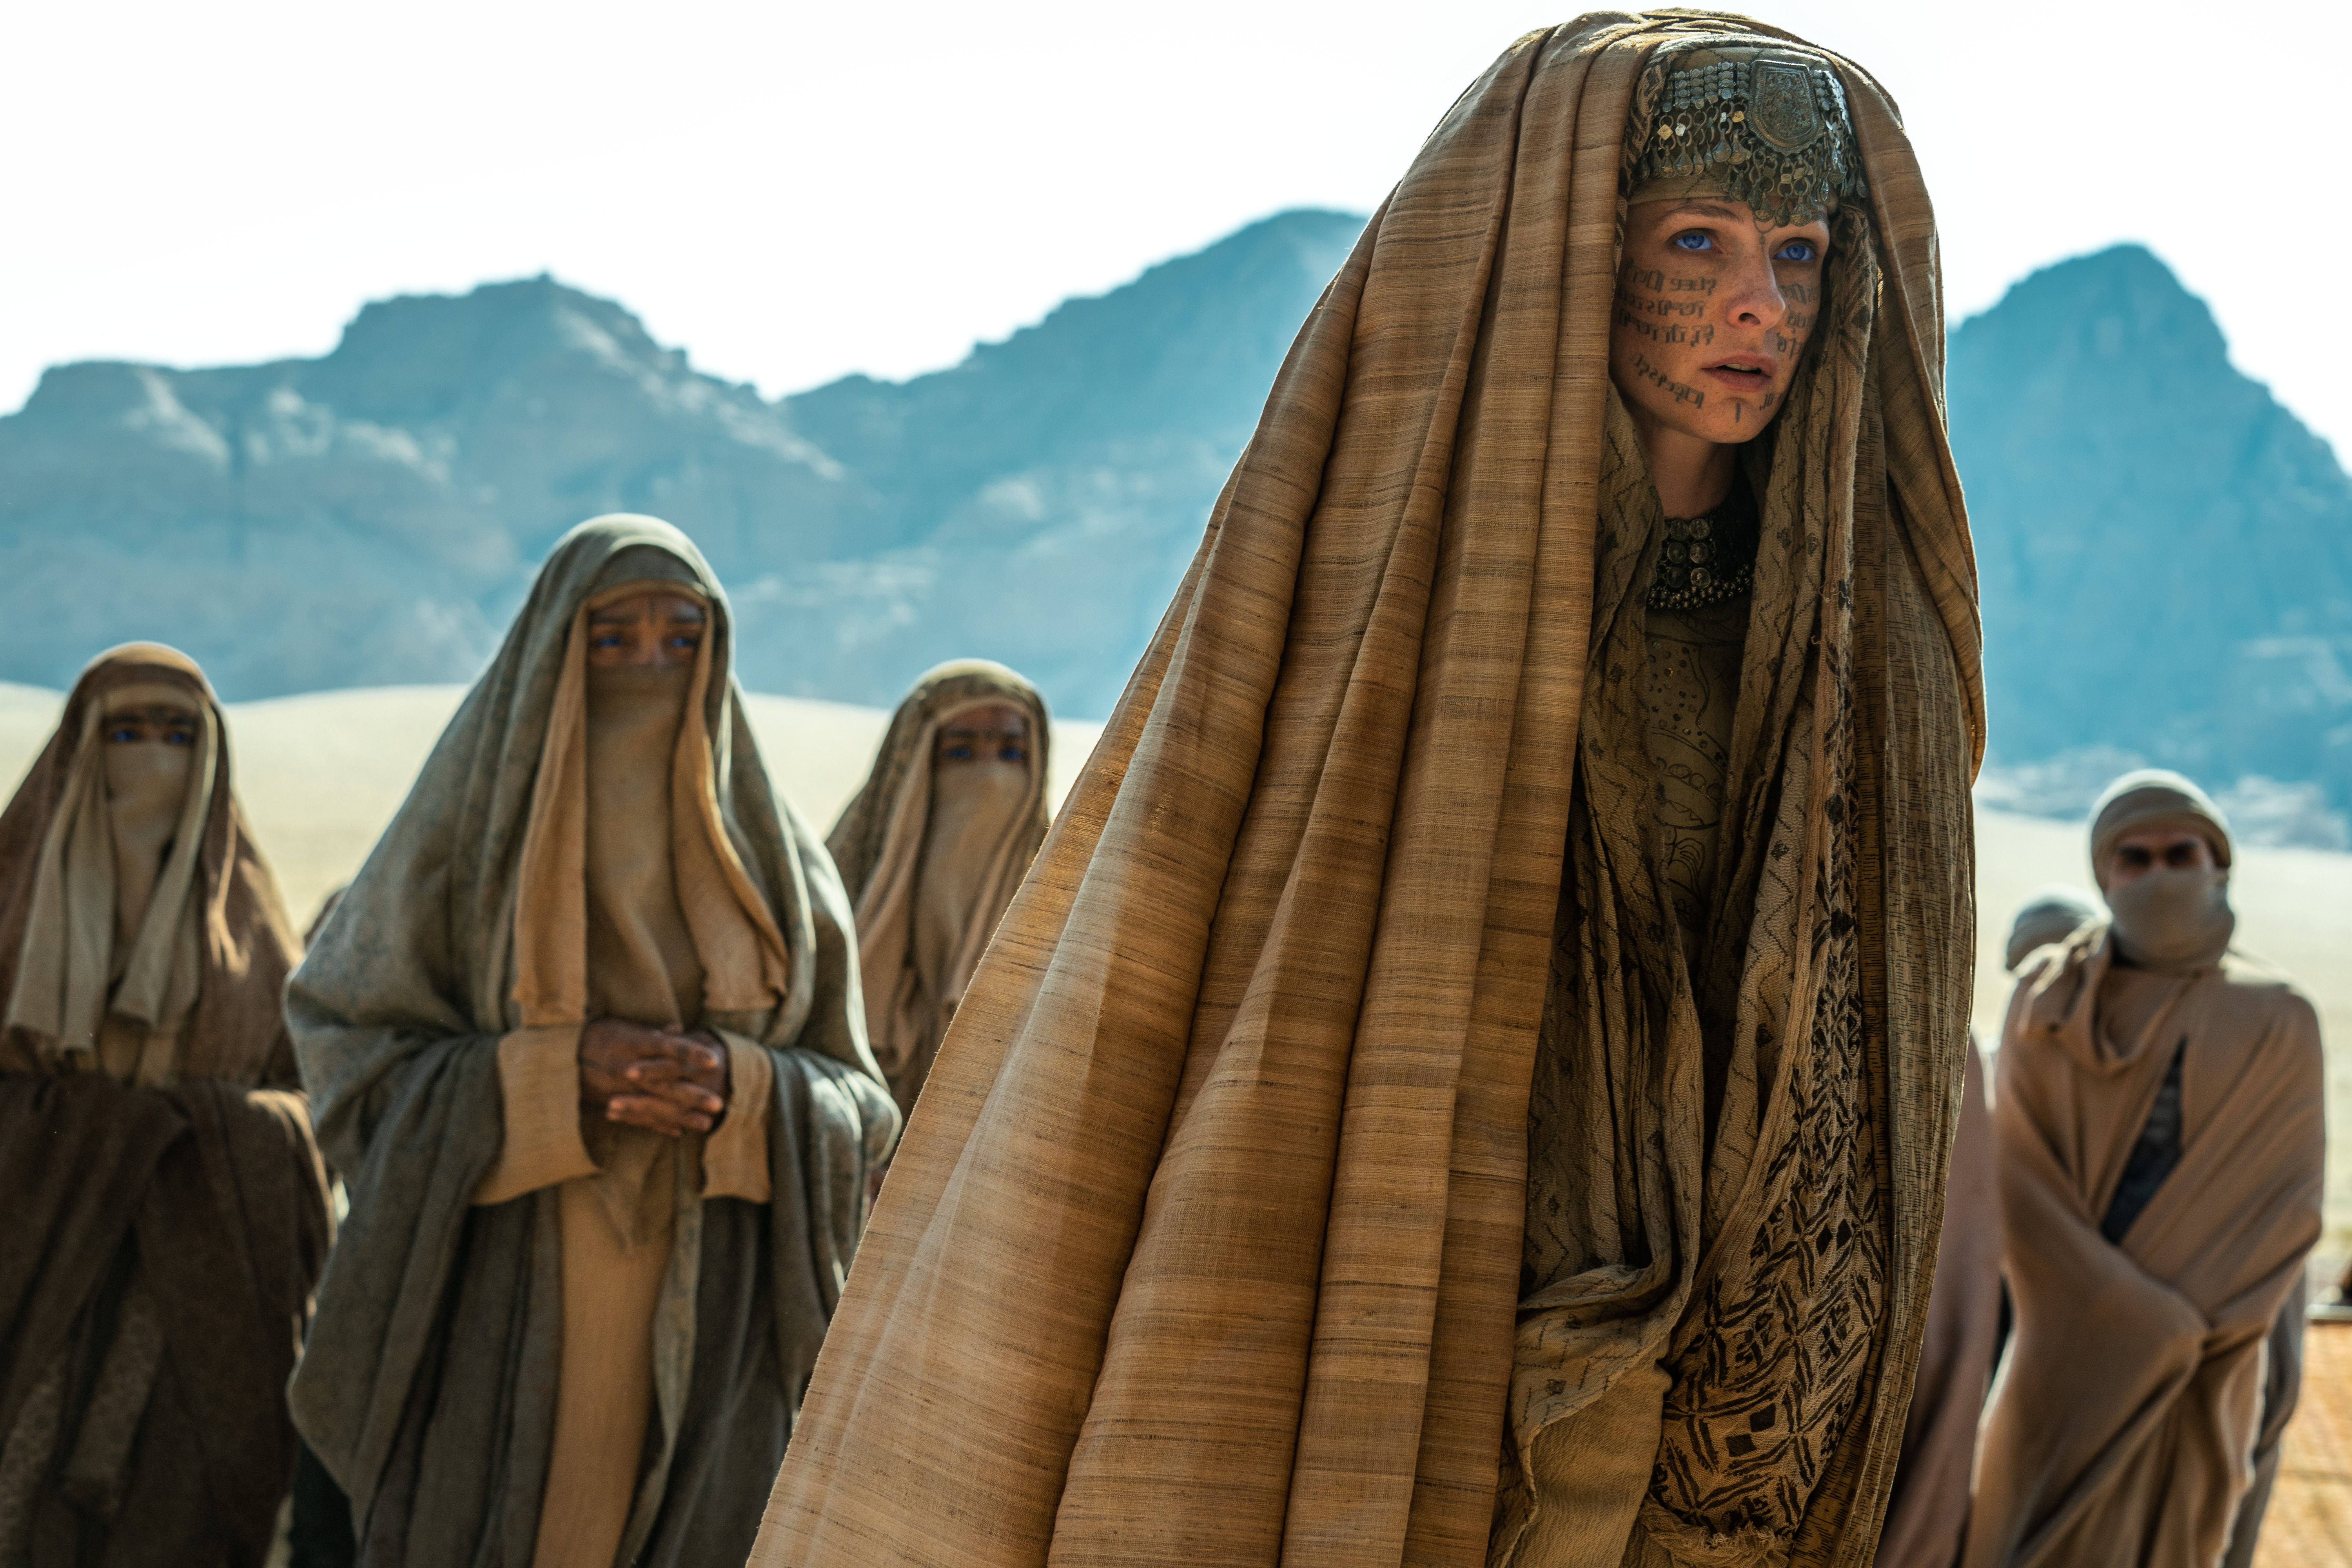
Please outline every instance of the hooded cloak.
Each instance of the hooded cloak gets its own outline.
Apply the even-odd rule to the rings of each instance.
[[[923,676],[896,710],[866,782],[845,808],[827,842],[856,912],[860,964],[871,1043],[902,1110],[910,1110],[947,1026],[1007,905],[1045,837],[1050,821],[1045,798],[1050,732],[1044,699],[1024,677],[992,660],[960,660],[939,665]],[[935,781],[933,761],[939,732],[954,717],[990,704],[1011,706],[1025,714],[1031,738],[1023,771],[1015,777],[1003,768],[959,769]]]
[[[352,1207],[290,1399],[305,1436],[351,1499],[362,1564],[703,1563],[742,1555],[855,1246],[866,1179],[898,1122],[866,1043],[845,899],[822,846],[768,784],[732,679],[725,596],[690,541],[659,520],[619,515],[583,523],[556,546],[500,651],[449,725],[398,815],[330,919],[288,993],[298,1050],[320,1100],[322,1142],[351,1186]],[[580,1121],[578,1037],[596,1016],[714,1030],[730,1048],[730,1105],[716,1131],[677,1139]],[[691,671],[590,671],[584,658],[589,608],[614,596],[675,586],[709,606],[703,647]]]
[[[278,1000],[298,947],[274,883],[236,805],[220,707],[196,664],[170,647],[130,644],[94,659],[69,694],[58,726],[0,819],[0,1190],[9,1194],[0,1230],[0,1563],[157,1564],[260,1560],[291,1469],[294,1439],[281,1394],[331,1235],[325,1187]],[[194,745],[109,743],[109,715],[161,704],[194,717]]]
[[[1185,581],[957,1013],[877,1213],[753,1557],[758,1564],[1480,1563],[1546,1509],[1613,1567],[1630,1544],[1706,1563],[1868,1561],[1901,1431],[1927,1293],[1961,1069],[1971,947],[1969,781],[1982,731],[1973,565],[1941,419],[1942,336],[1932,216],[1891,103],[1858,68],[1811,51],[1851,99],[1872,200],[1839,213],[1825,317],[1757,468],[1763,529],[1718,857],[1726,1089],[1710,1150],[1700,1031],[1664,879],[1641,693],[1658,504],[1608,374],[1622,170],[1661,84],[1660,48],[1785,38],[1732,16],[1601,15],[1521,39],[1454,105],[1356,247],[1295,343]],[[1555,1497],[1496,1520],[1498,1466],[1533,1449],[1547,1474],[1592,1472],[1610,1495],[1588,1511]]]
[[[2015,1331],[1981,1437],[1967,1560],[1971,1568],[2022,1568],[2089,1563],[2220,1563],[2236,1536],[2248,1554],[2295,1381],[2280,1363],[2300,1344],[2281,1316],[2299,1313],[2303,1261],[2321,1233],[2323,1059],[2315,1010],[2287,981],[2227,947],[2229,835],[2220,814],[2185,779],[2132,776],[2112,790],[2094,817],[2095,866],[2104,892],[2114,843],[2130,827],[2179,822],[2213,839],[2221,871],[2150,870],[2131,886],[2170,879],[2186,896],[2148,906],[2111,894],[2114,920],[2094,921],[2027,960],[2007,1016],[1994,1110]]]

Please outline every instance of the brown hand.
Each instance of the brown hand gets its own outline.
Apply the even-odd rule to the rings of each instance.
[[[606,1017],[583,1027],[578,1052],[583,1112],[618,1123],[641,1127],[670,1136],[711,1131],[725,1112],[730,1084],[727,1053],[719,1041],[709,1033],[659,1029]]]

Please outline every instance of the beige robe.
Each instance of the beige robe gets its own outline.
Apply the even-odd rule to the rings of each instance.
[[[591,1119],[582,1108],[577,1024],[527,1025],[501,1039],[499,1058],[508,1142],[473,1201],[494,1205],[551,1184],[558,1187],[563,1314],[554,1436],[532,1568],[611,1568],[627,1523],[654,1399],[654,1314],[670,1265],[677,1181],[699,1179],[702,1197],[770,1198],[766,1121],[771,1070],[764,1050],[730,1036],[730,1112],[707,1138],[675,1139],[646,1129]],[[698,806],[709,788],[709,742],[694,722],[709,677],[709,645],[693,667],[588,668],[584,653],[588,616],[613,600],[651,591],[679,593],[677,582],[639,580],[602,590],[581,608],[549,732],[535,817],[526,838],[523,918],[541,917],[515,934],[519,952],[546,955],[569,974],[568,954],[548,951],[585,927],[585,1014],[665,1028],[700,1027],[708,970],[683,908],[690,898],[723,951],[759,950],[761,933],[733,895]],[[700,853],[673,854],[681,837]]]
[[[2005,1026],[1995,1110],[2015,1333],[1982,1435],[1966,1561],[1970,1568],[2094,1568],[2155,1563],[2208,1568],[2221,1561],[2252,1484],[2267,1375],[2266,1342],[2321,1227],[2323,1064],[2315,1012],[2292,984],[2237,954],[2179,973],[2122,967],[2110,925],[2100,921],[2039,952],[2021,973]],[[2099,1226],[2177,1050],[2182,1058],[2180,1159],[2116,1246]]]

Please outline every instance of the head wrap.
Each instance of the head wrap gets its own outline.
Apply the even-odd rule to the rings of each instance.
[[[2128,833],[2148,828],[2179,827],[2200,833],[2210,843],[2217,864],[2226,869],[2232,863],[2233,847],[2227,819],[2218,805],[2196,784],[2178,773],[2160,769],[2141,769],[2126,773],[2112,782],[2092,808],[2091,850],[2094,872],[2101,890],[2105,890],[2112,856],[2118,841]]]
[[[1629,203],[1715,195],[1748,204],[1759,220],[1778,225],[1805,222],[1867,192],[1856,141],[1839,77],[1820,57],[1781,47],[1709,45],[1676,48],[1671,44],[1658,52],[1665,78],[1648,139],[1631,149],[1626,184]]]
[[[2184,775],[2163,770],[2142,770],[2125,774],[2110,785],[2094,807],[2092,836],[2094,872],[2113,913],[2116,934],[2124,957],[2138,967],[2191,971],[2212,964],[2227,951],[2236,921],[2227,897],[2232,847],[2225,816],[2206,794]],[[2126,835],[2150,829],[2187,830],[2201,834],[2210,845],[2216,865],[2212,869],[2176,868],[2158,865],[2129,882],[2110,886],[2111,865],[2117,845]]]
[[[992,660],[966,659],[941,664],[923,675],[895,712],[866,782],[845,808],[827,839],[856,910],[862,980],[872,1046],[903,1110],[909,1110],[941,1037],[987,943],[1047,831],[1048,720],[1043,698],[1024,677]],[[939,732],[955,716],[992,704],[1013,707],[1026,715],[1031,736],[1024,773],[1008,781],[1003,769],[961,769],[937,785],[932,763]]]
[[[56,731],[0,819],[0,992],[11,1058],[23,1051],[47,1069],[103,1069],[122,1079],[156,1087],[190,1074],[247,1084],[293,1076],[278,996],[299,947],[272,877],[247,829],[230,787],[227,741],[217,701],[197,665],[184,654],[158,644],[130,644],[98,656],[77,681]],[[105,721],[110,714],[161,706],[184,710],[196,720],[194,746],[109,745]]]
[[[2098,918],[2098,906],[2093,896],[2078,889],[2055,884],[2038,892],[2017,911],[2010,931],[2003,966],[2013,973],[2029,954],[2045,945],[2063,940],[2081,926]]]

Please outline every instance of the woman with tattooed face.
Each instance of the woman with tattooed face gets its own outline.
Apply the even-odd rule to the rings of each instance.
[[[1969,781],[1982,736],[1973,566],[1939,410],[1943,342],[1933,218],[1892,100],[1854,64],[1737,16],[1601,13],[1521,38],[1448,110],[1303,327],[1176,600],[962,998],[865,1241],[753,1555],[756,1563],[1402,1563],[1537,1568],[1866,1563],[1905,1433],[1965,1050],[1971,942]]]

